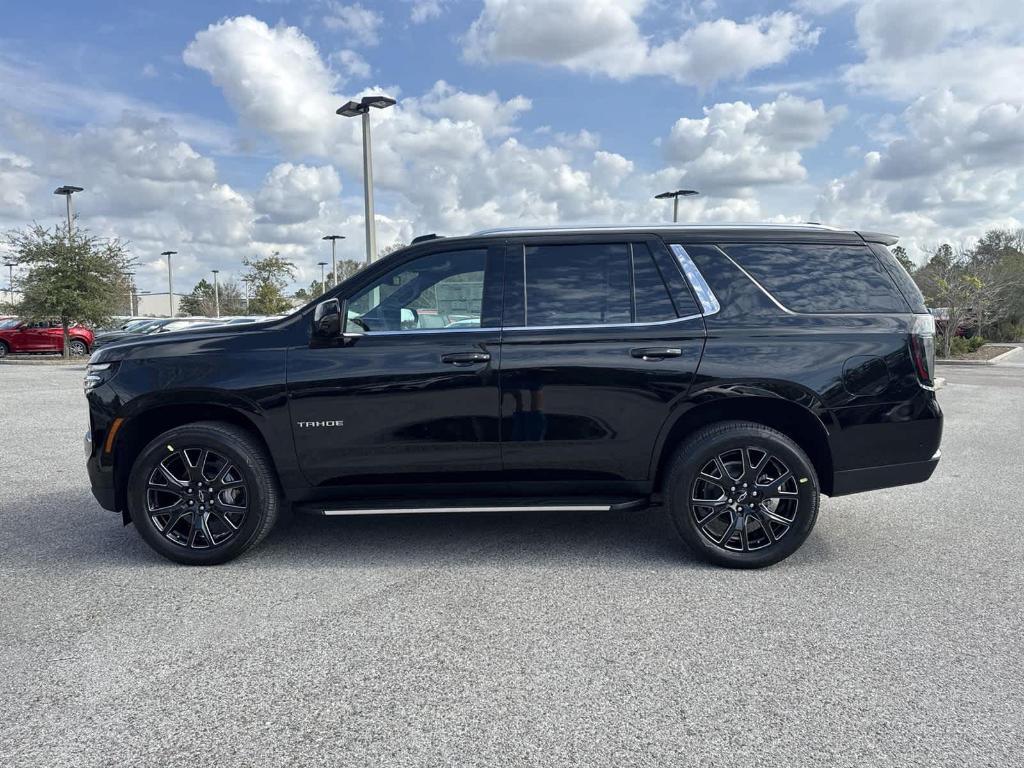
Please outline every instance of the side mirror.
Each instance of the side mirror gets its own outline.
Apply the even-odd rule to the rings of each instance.
[[[329,299],[318,304],[315,309],[313,327],[313,336],[322,339],[336,339],[343,331],[343,313],[341,304],[338,299]]]

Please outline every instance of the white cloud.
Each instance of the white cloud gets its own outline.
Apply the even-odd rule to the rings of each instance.
[[[331,2],[328,6],[329,10],[323,19],[324,25],[330,30],[344,32],[356,42],[368,46],[376,46],[379,42],[379,30],[383,22],[383,17],[375,11],[364,7],[358,3],[348,5],[338,2]]]
[[[662,149],[671,167],[663,172],[705,191],[733,191],[756,185],[803,182],[807,176],[799,150],[815,145],[825,139],[833,126],[843,115],[843,109],[827,110],[821,100],[808,101],[800,97],[783,94],[775,101],[754,107],[744,102],[721,103],[705,109],[703,118],[679,118],[662,144]]]
[[[439,18],[444,11],[447,4],[447,0],[405,0],[411,5],[410,14],[410,20],[415,24],[421,24],[433,19]]]
[[[457,122],[461,121],[476,124],[487,135],[508,134],[514,130],[513,125],[520,115],[530,109],[532,105],[530,100],[520,95],[503,102],[494,91],[484,94],[473,94],[460,91],[444,81],[438,81],[424,96],[416,101],[424,114],[437,118],[447,118]]]
[[[355,51],[348,49],[343,49],[332,54],[331,59],[337,66],[342,75],[346,78],[365,79],[369,77],[372,71],[370,66],[362,56]]]
[[[902,113],[905,134],[887,141],[882,149],[866,152],[861,169],[831,182],[821,195],[816,210],[829,221],[893,230],[907,236],[911,244],[930,245],[941,239],[964,240],[976,237],[991,226],[1019,227],[1024,220],[1024,167],[1008,159],[1024,156],[1024,107],[1004,103],[980,106],[959,98],[947,89],[919,98]]]
[[[649,3],[645,0],[593,0],[583,3],[572,0],[485,0],[484,8],[464,37],[464,54],[471,61],[526,61],[563,66],[571,70],[606,75],[623,81],[641,75],[662,75],[682,84],[708,87],[721,80],[739,78],[750,72],[782,62],[800,48],[814,46],[819,33],[794,13],[783,12],[749,19],[741,23],[726,19],[703,21],[687,29],[677,37],[659,45],[652,45],[637,23]]]
[[[341,191],[341,181],[335,169],[331,166],[313,167],[300,164],[282,163],[274,167],[267,175],[262,186],[255,196],[255,212],[267,223],[290,224],[312,220],[319,215],[323,202],[337,197]]]
[[[185,64],[207,72],[240,116],[245,126],[255,126],[279,139],[290,149],[322,155],[328,151],[332,131],[324,126],[340,124],[340,118],[333,119],[334,110],[341,104],[332,94],[338,78],[323,62],[314,43],[297,28],[280,25],[272,27],[249,15],[221,21],[198,33],[183,53]]]

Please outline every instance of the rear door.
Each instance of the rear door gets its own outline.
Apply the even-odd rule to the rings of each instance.
[[[686,394],[695,375],[705,339],[704,321],[675,261],[662,242],[654,237],[602,237],[525,238],[511,241],[507,251],[501,374],[502,457],[506,480],[523,492],[536,493],[535,483],[551,484],[548,490],[583,494],[614,490],[642,490],[647,482],[654,442],[673,405]]]

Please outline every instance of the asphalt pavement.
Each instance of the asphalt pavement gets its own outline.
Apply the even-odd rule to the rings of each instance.
[[[825,501],[816,529],[799,553],[769,570],[739,573],[701,565],[677,544],[661,513],[466,515],[323,519],[298,516],[242,560],[218,568],[188,569],[162,560],[90,496],[81,447],[86,418],[80,370],[6,365],[0,376],[0,766],[215,765],[464,766],[1020,766],[1024,737],[1024,576],[1024,367],[946,367],[940,400],[947,417],[942,462],[930,483]]]

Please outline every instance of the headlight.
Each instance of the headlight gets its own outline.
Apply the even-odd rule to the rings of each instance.
[[[97,387],[111,379],[116,372],[119,363],[113,362],[111,363],[91,363],[86,366],[86,373],[83,383],[83,387],[86,394]]]

